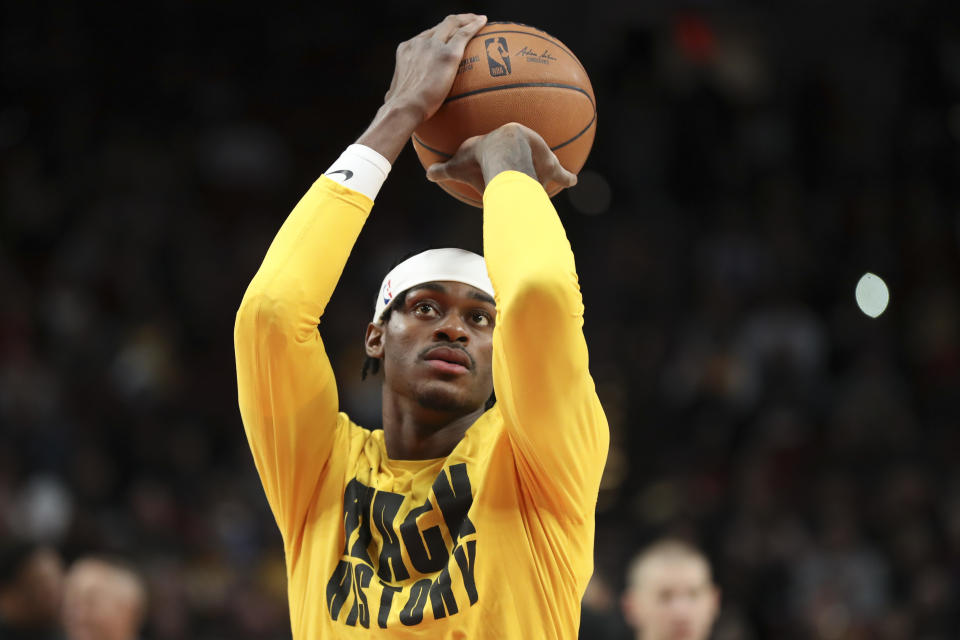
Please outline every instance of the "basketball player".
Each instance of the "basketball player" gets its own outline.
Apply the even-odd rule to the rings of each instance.
[[[623,598],[623,612],[628,625],[635,630],[637,640],[707,640],[719,610],[719,591],[713,582],[709,561],[699,549],[681,540],[664,539],[649,546],[632,561],[628,571],[627,590]]]
[[[237,315],[235,334],[240,409],[254,459],[285,544],[293,638],[576,638],[581,595],[591,574],[595,501],[608,446],[608,427],[588,372],[579,287],[569,242],[542,184],[553,179],[568,187],[575,182],[538,135],[515,124],[466,142],[451,160],[428,171],[430,180],[461,180],[484,192],[484,258],[458,249],[431,250],[404,261],[384,277],[364,339],[370,373],[382,372],[383,430],[370,431],[338,411],[337,389],[317,325],[386,174],[416,127],[439,108],[450,89],[467,41],[485,24],[484,16],[455,15],[399,46],[391,88],[370,127],[314,184],[283,224],[245,295]]]
[[[128,567],[108,559],[91,557],[77,560],[67,574],[64,601],[64,624],[67,640],[134,640],[138,637],[146,612],[146,590],[138,574]]]

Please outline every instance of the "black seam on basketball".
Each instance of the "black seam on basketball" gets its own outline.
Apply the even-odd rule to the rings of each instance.
[[[551,147],[551,151],[556,151],[561,148],[575,141],[590,129],[594,124],[596,120],[596,111],[590,121],[584,129],[573,137],[568,140],[557,145],[553,147]]]
[[[551,147],[551,151],[555,151],[575,141],[589,130],[594,124],[596,120],[596,110],[593,115],[593,116],[584,129],[571,138],[555,146]],[[452,155],[432,147],[426,144],[415,134],[412,137],[414,141],[425,149],[447,159],[452,158]]]
[[[569,56],[579,65],[582,70],[586,73],[585,68],[577,56],[567,49],[561,44],[550,38],[526,31],[508,30],[499,30],[476,34],[472,39],[480,38],[490,35],[505,33],[512,33],[532,36],[544,40],[557,47]],[[516,24],[520,26],[529,26],[518,23],[506,23],[509,24]],[[528,27],[532,29],[536,29],[536,27]]]
[[[427,150],[430,151],[447,159],[454,157],[452,155],[431,147],[426,144],[419,138],[414,134],[412,137],[415,142]]]
[[[537,87],[558,88],[576,91],[583,94],[590,102],[596,116],[596,105],[588,92],[582,88],[575,85],[547,82],[522,82],[481,88],[448,97],[445,101],[444,104],[463,98],[487,92],[518,88]]]

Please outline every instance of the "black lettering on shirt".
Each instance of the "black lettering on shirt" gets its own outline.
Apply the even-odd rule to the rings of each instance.
[[[371,566],[365,564],[359,563],[354,566],[354,575],[353,584],[355,600],[347,619],[345,623],[353,627],[358,620],[361,626],[365,628],[369,628],[370,622],[369,608],[366,594],[364,590],[368,587],[374,574]]]
[[[351,565],[346,561],[341,560],[338,564],[327,584],[326,593],[326,602],[331,615],[332,619],[336,620],[351,590],[352,576]]]
[[[401,592],[401,587],[393,586],[380,581],[383,588],[378,615],[378,625],[382,628],[387,628],[387,624],[395,593]]]
[[[408,627],[422,623],[428,600],[435,620],[458,614],[463,602],[457,602],[453,580],[462,585],[472,607],[479,599],[475,576],[476,564],[477,530],[468,515],[473,502],[472,488],[466,464],[460,463],[440,470],[431,487],[431,493],[422,504],[410,510],[400,523],[398,517],[407,497],[401,494],[376,490],[353,478],[345,487],[343,501],[343,527],[345,539],[341,558],[327,582],[325,600],[332,620],[354,627],[358,625],[368,629],[371,621],[370,598],[376,598],[376,589],[380,589],[377,623],[383,630],[389,627],[394,600],[398,601],[400,623]],[[413,584],[396,584],[409,582],[413,570],[423,575]],[[421,530],[420,518],[430,513],[423,521],[437,523]],[[459,581],[453,571],[454,561],[461,571]],[[374,590],[369,589],[375,576],[380,579]]]
[[[399,538],[394,528],[394,521],[404,499],[403,495],[382,491],[377,491],[373,503],[373,522],[382,539],[382,546],[378,561],[378,577],[385,582],[393,582],[409,579],[409,574],[403,561]]]
[[[470,482],[465,463],[460,463],[449,467],[451,483],[447,481],[447,473],[441,469],[432,486],[438,505],[455,544],[459,538],[477,531],[467,515],[473,499]]]
[[[349,555],[372,565],[367,549],[372,539],[369,519],[371,499],[374,491],[371,487],[364,485],[355,479],[351,479],[344,490],[344,528],[345,538],[343,555],[347,555],[347,551],[351,535],[355,530],[359,530],[357,539],[349,551]]]
[[[476,540],[469,540],[465,544],[454,549],[454,555],[463,575],[464,586],[470,600],[471,605],[475,604],[478,599],[478,594],[476,586],[474,572],[475,568],[476,546]],[[464,550],[464,545],[466,548],[466,553]]]
[[[452,588],[449,570],[449,566],[446,566],[440,573],[436,580],[431,584],[430,595],[435,620],[440,619],[444,617],[448,614],[452,615],[457,613],[458,609],[455,597]]]
[[[428,497],[422,506],[411,510],[400,527],[400,533],[414,568],[421,573],[426,574],[438,571],[446,565],[449,556],[446,544],[439,526],[430,527],[421,533],[417,521],[419,516],[434,509]]]
[[[400,612],[399,617],[401,623],[407,626],[417,625],[422,621],[424,609],[426,605],[431,584],[431,580],[427,578],[418,581],[411,586],[409,598],[406,605]]]

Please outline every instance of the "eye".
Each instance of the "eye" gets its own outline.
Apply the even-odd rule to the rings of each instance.
[[[484,327],[492,325],[492,319],[490,315],[484,311],[476,310],[470,313],[470,320],[479,326]]]
[[[430,317],[435,316],[438,312],[434,305],[425,301],[414,303],[413,311],[416,315],[421,316]]]

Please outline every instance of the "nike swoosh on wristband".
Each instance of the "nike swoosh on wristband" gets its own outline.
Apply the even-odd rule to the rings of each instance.
[[[344,174],[344,182],[352,178],[354,174],[351,170],[336,170],[326,174],[328,177],[334,174]]]

